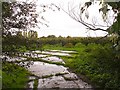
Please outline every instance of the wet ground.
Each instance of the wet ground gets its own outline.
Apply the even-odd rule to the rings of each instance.
[[[6,61],[13,62],[18,61],[22,61],[18,63],[20,64],[18,65],[25,65],[23,66],[27,65],[29,67],[25,68],[30,71],[32,74],[33,75],[29,76],[29,80],[28,85],[29,88],[34,88],[36,83],[37,86],[35,87],[40,88],[92,88],[92,86],[88,84],[79,78],[78,78],[76,74],[69,71],[68,72],[68,67],[65,67],[61,65],[47,63],[43,61],[55,62],[59,62],[63,64],[65,64],[65,62],[58,56],[71,56],[71,53],[78,53],[74,51],[69,51],[55,50],[41,51],[43,52],[36,50],[38,51],[26,52],[22,55],[24,56],[18,57],[11,57],[13,58],[6,56],[0,56],[3,58],[7,57]],[[27,59],[27,57],[35,58],[39,58],[43,60],[41,61],[26,61]]]

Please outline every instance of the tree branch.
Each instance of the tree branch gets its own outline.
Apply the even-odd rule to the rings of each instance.
[[[107,30],[100,28],[95,28],[95,26],[86,22],[84,22],[81,18],[81,16],[79,20],[73,11],[73,15],[74,15],[73,17],[72,14],[69,13],[62,8],[61,9],[73,19],[78,22],[87,27],[87,29],[93,30],[94,31],[98,30],[107,31]]]

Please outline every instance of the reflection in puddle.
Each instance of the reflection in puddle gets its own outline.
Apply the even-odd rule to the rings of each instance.
[[[50,78],[40,79],[39,78],[38,84],[38,88],[79,88],[77,84],[72,81],[67,81],[61,76],[54,76]]]
[[[34,88],[34,81],[30,81],[28,84],[29,89],[30,88]]]
[[[42,50],[42,54],[48,54],[52,55],[65,56],[72,56],[70,54],[66,53],[55,52],[43,51]]]
[[[50,74],[55,75],[57,73],[68,73],[68,72],[67,68],[63,66],[59,66],[54,64],[50,64],[42,62],[35,61],[33,65],[29,65],[31,66],[27,69],[31,72],[33,73],[31,74],[34,74],[39,77],[41,77],[47,75],[52,75]]]
[[[54,62],[60,62],[64,64],[66,63],[63,61],[63,60],[56,56],[50,56],[52,57],[41,58],[44,60]]]
[[[13,62],[16,61],[22,61],[27,60],[27,58],[19,57],[11,57],[3,55],[1,56],[0,57],[3,61]]]
[[[55,52],[66,53],[78,53],[75,51],[70,51],[58,50],[48,50],[51,52]]]

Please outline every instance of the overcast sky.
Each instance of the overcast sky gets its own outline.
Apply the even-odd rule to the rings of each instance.
[[[35,29],[38,33],[38,35],[39,37],[51,35],[60,36],[60,35],[66,37],[66,36],[79,37],[93,36],[95,37],[100,36],[104,36],[108,33],[101,31],[95,31],[87,30],[86,27],[79,23],[74,20],[70,17],[64,12],[62,10],[58,11],[56,10],[54,13],[53,11],[48,9],[43,15],[45,17],[46,21],[49,26],[49,27],[44,26],[40,25],[41,28],[39,29]],[[48,4],[55,3],[57,5],[61,5],[65,10],[68,6],[68,3],[72,3],[70,4],[73,5],[73,6],[79,4],[80,2],[81,1],[82,3],[82,0],[39,0],[37,2],[38,7],[37,8],[38,12],[40,10],[39,5],[44,4]],[[92,9],[88,10],[93,13],[89,13],[93,16],[99,17],[98,12],[97,14],[98,10],[99,7],[97,5],[90,8]],[[100,21],[99,19],[99,23],[101,23]]]

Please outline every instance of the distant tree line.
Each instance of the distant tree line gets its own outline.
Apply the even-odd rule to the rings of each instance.
[[[72,43],[70,44],[74,45],[78,43],[82,43],[86,45],[90,43],[103,44],[110,43],[110,38],[108,37],[104,38],[100,37],[73,37],[67,36],[69,37],[65,37],[59,36],[61,37],[55,37],[54,35],[50,35],[47,37],[43,37],[39,38],[39,42],[44,45],[47,44],[53,45],[58,44],[62,46],[67,45],[65,44]]]

